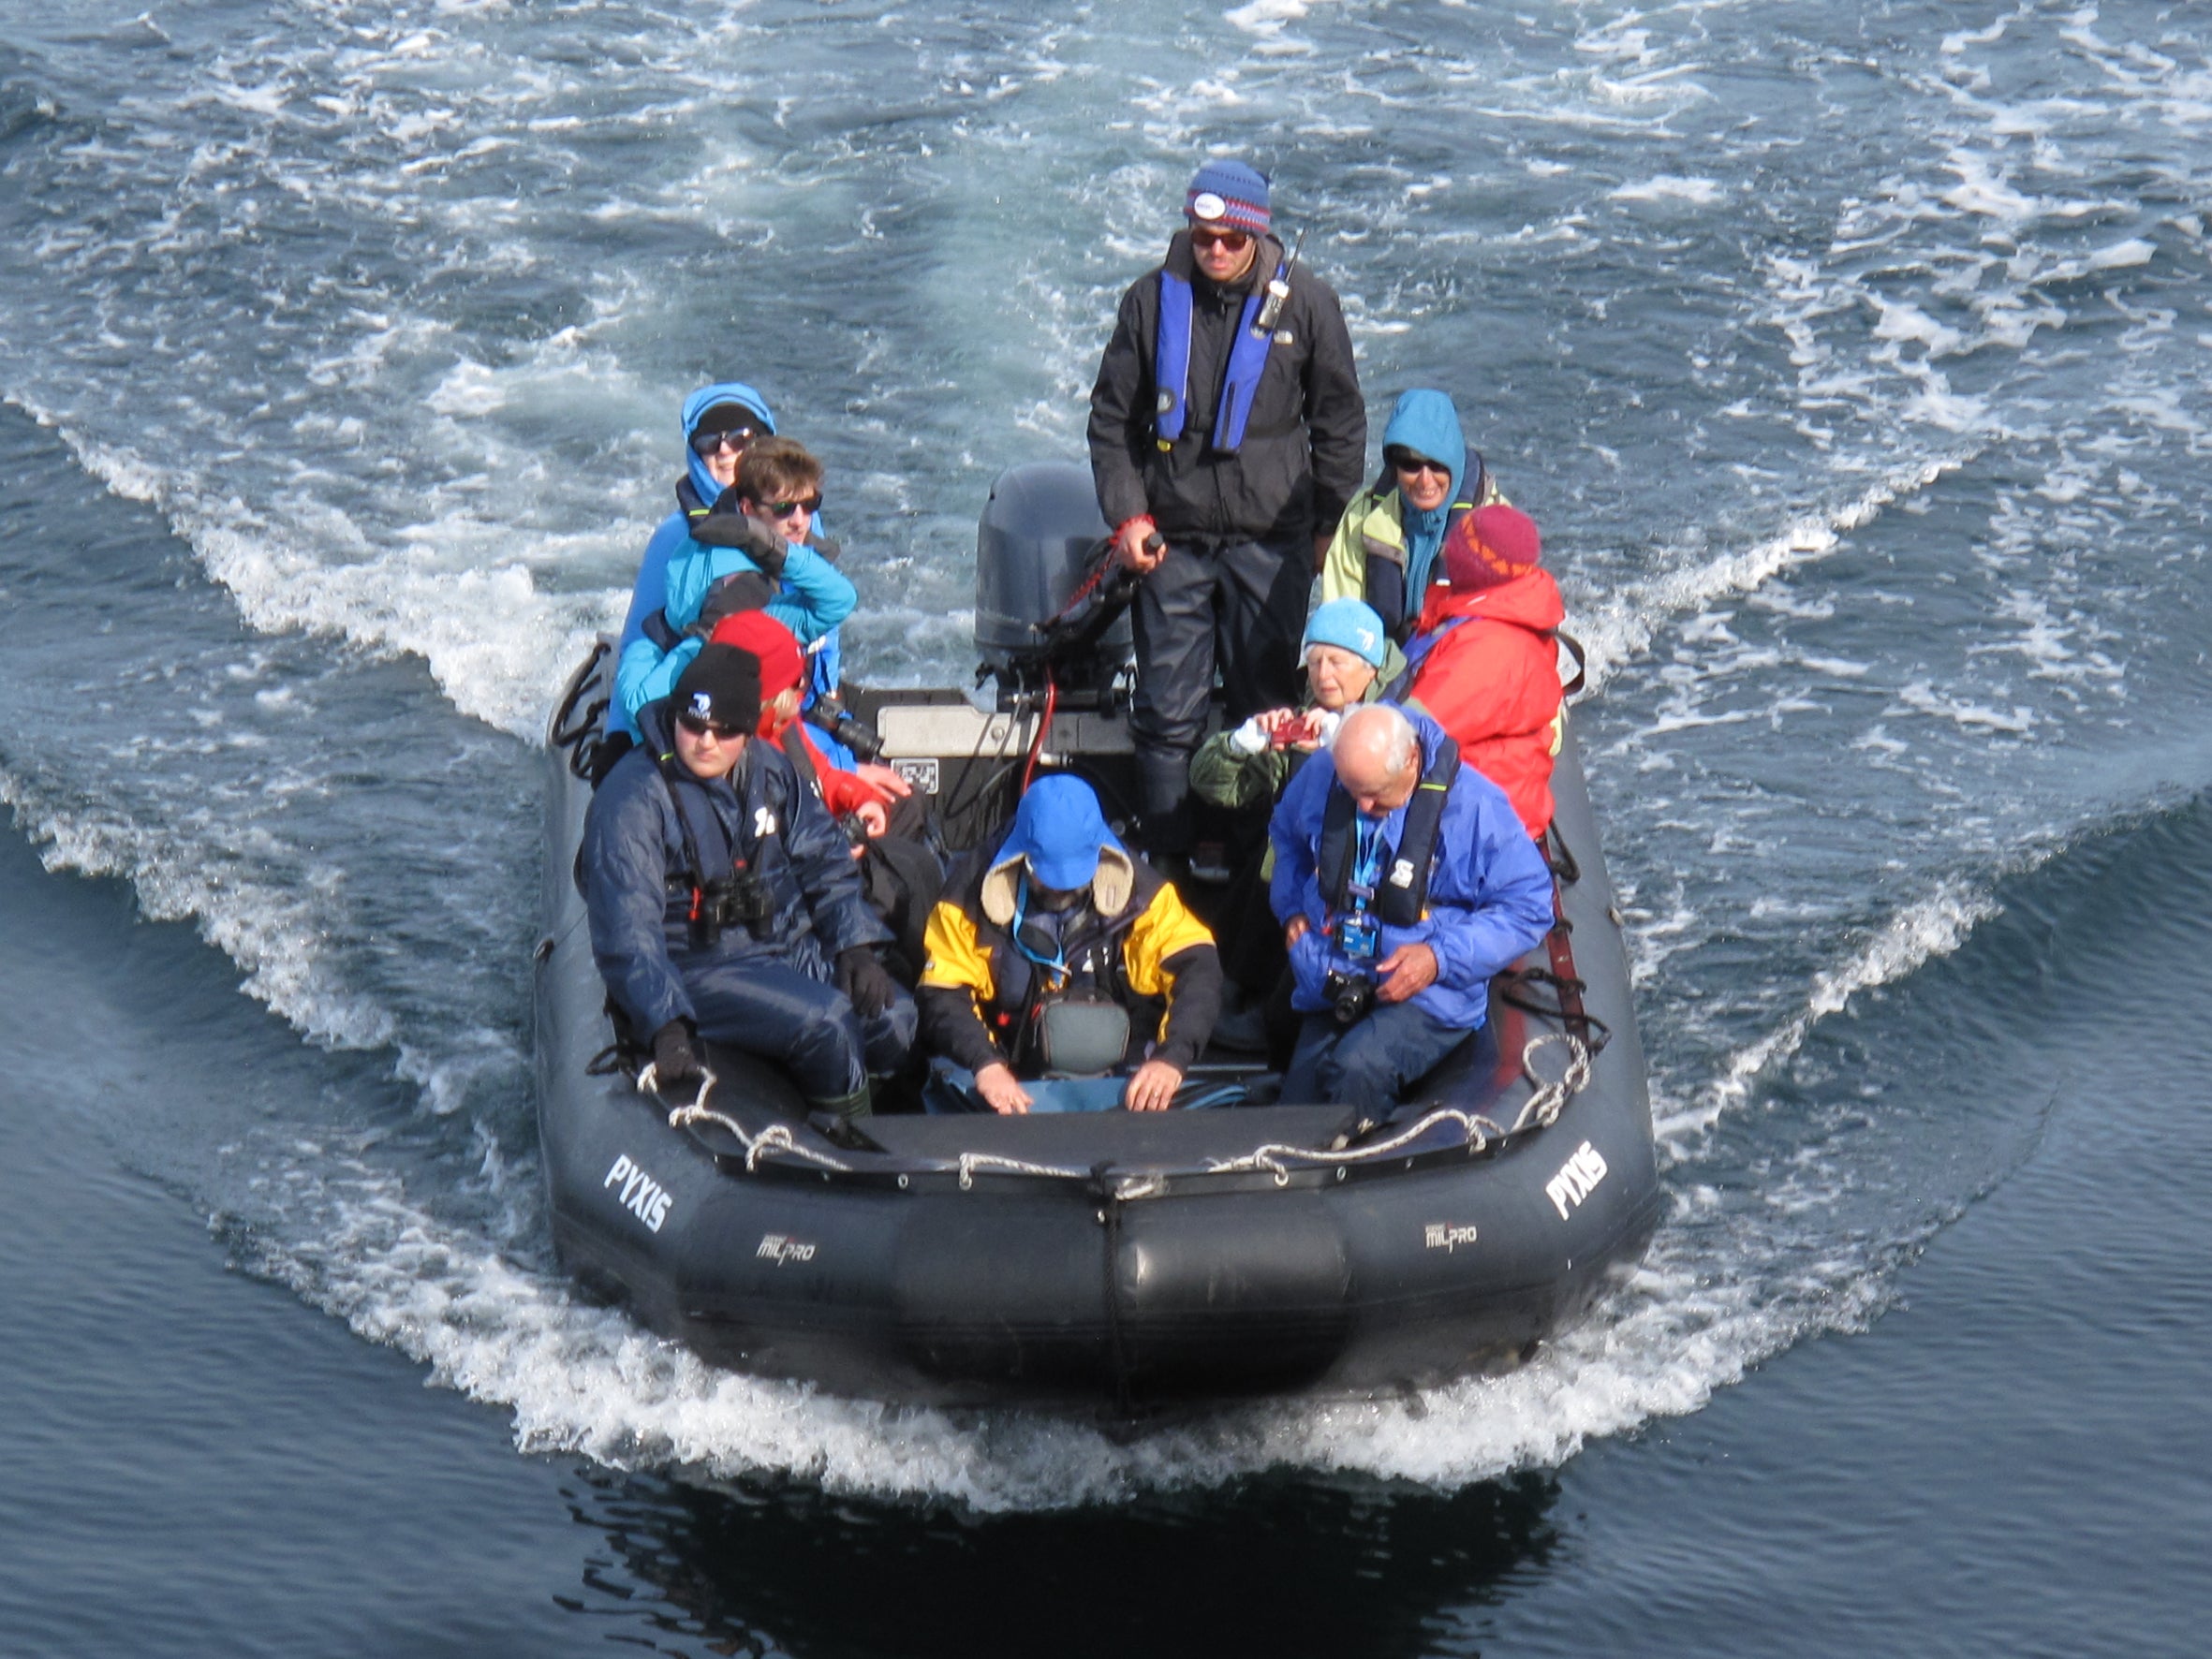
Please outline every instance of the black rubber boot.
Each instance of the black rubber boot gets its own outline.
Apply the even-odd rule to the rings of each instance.
[[[863,1087],[853,1094],[834,1099],[810,1099],[807,1103],[810,1111],[824,1113],[837,1117],[847,1122],[856,1122],[872,1116],[872,1089],[864,1082]]]

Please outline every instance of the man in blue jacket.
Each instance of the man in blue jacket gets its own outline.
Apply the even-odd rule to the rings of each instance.
[[[834,630],[855,607],[855,589],[834,565],[835,547],[813,536],[812,514],[820,503],[821,464],[795,441],[771,436],[749,443],[733,485],[715,510],[691,525],[688,540],[671,554],[664,570],[662,611],[643,623],[641,636],[622,647],[617,665],[614,713],[631,719],[646,703],[665,697],[722,614],[761,608],[788,627],[804,646],[811,646]]]
[[[1302,1025],[1281,1096],[1285,1101],[1348,1104],[1379,1120],[1396,1107],[1405,1089],[1439,1064],[1487,1019],[1487,982],[1541,941],[1553,920],[1551,874],[1503,793],[1459,759],[1451,739],[1427,717],[1381,702],[1347,714],[1328,758],[1316,755],[1290,782],[1270,822],[1276,861],[1270,901],[1285,931]]]
[[[774,746],[754,740],[761,706],[759,660],[730,645],[708,644],[684,671],[670,697],[641,710],[641,744],[617,763],[590,804],[580,861],[595,960],[632,1030],[650,1042],[658,1089],[671,1098],[690,1099],[702,1075],[699,1040],[721,1042],[783,1065],[811,1108],[854,1117],[868,1113],[871,1078],[900,1069],[917,1028],[914,1004],[876,958],[890,935],[864,901],[847,840]]]

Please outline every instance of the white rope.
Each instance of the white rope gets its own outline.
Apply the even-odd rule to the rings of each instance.
[[[1087,1180],[1092,1172],[1087,1168],[1047,1166],[995,1154],[970,1152],[961,1153],[958,1159],[959,1185],[964,1191],[972,1189],[974,1174],[980,1171],[1068,1180]]]
[[[708,1097],[719,1079],[710,1070],[702,1070],[702,1083],[692,1102],[670,1109],[667,1120],[672,1128],[686,1129],[696,1124],[710,1123],[728,1131],[745,1150],[745,1167],[748,1173],[757,1170],[762,1159],[773,1153],[784,1153],[823,1169],[852,1174],[854,1167],[796,1140],[789,1124],[772,1123],[757,1137],[751,1136],[733,1119],[707,1105]],[[639,1091],[647,1093],[657,1087],[656,1069],[650,1062],[639,1076]]]
[[[1524,1049],[1521,1068],[1534,1090],[1508,1132],[1488,1118],[1452,1108],[1434,1109],[1389,1138],[1356,1148],[1328,1151],[1278,1143],[1264,1145],[1239,1158],[1208,1162],[1207,1173],[1262,1172],[1271,1174],[1278,1187],[1288,1185],[1291,1171],[1287,1163],[1344,1165],[1378,1161],[1396,1156],[1444,1123],[1459,1123],[1469,1156],[1483,1151],[1492,1140],[1553,1124],[1571,1099],[1587,1086],[1592,1074],[1592,1054],[1587,1044],[1571,1034],[1544,1033],[1533,1037]],[[1570,1050],[1570,1062],[1559,1079],[1547,1083],[1535,1067],[1535,1057],[1544,1046],[1564,1042]]]
[[[1593,1058],[1586,1043],[1570,1034],[1545,1033],[1531,1039],[1523,1050],[1522,1068],[1534,1089],[1509,1133],[1488,1117],[1453,1108],[1437,1108],[1384,1139],[1355,1148],[1331,1150],[1269,1142],[1234,1159],[1208,1159],[1204,1174],[1267,1173],[1278,1188],[1289,1185],[1294,1166],[1368,1164],[1394,1157],[1444,1123],[1457,1124],[1469,1156],[1481,1152],[1495,1139],[1554,1123],[1569,1100],[1588,1084]],[[706,1102],[718,1079],[705,1070],[702,1083],[693,1102],[669,1110],[668,1123],[676,1129],[707,1123],[728,1131],[745,1150],[745,1169],[751,1173],[768,1156],[781,1153],[833,1172],[854,1173],[852,1166],[796,1139],[789,1125],[774,1123],[755,1137]],[[1090,1168],[1040,1164],[993,1153],[966,1152],[956,1159],[960,1190],[972,1190],[977,1173],[1007,1174],[1054,1180],[1086,1181],[1093,1175]],[[1546,1083],[1534,1066],[1538,1051],[1551,1043],[1567,1044],[1570,1062],[1559,1079]],[[1152,1176],[1123,1182],[1115,1197],[1140,1199],[1165,1189],[1165,1177]],[[656,1067],[649,1062],[636,1081],[641,1094],[657,1088]]]
[[[1488,1118],[1453,1108],[1441,1108],[1428,1113],[1387,1138],[1360,1147],[1331,1151],[1273,1142],[1232,1160],[1209,1160],[1206,1173],[1262,1172],[1272,1174],[1277,1187],[1287,1185],[1292,1174],[1283,1159],[1313,1164],[1356,1164],[1394,1157],[1443,1123],[1458,1123],[1469,1155],[1482,1151],[1493,1138],[1502,1138],[1503,1132]]]
[[[1569,1101],[1588,1084],[1591,1077],[1593,1057],[1587,1044],[1572,1034],[1544,1033],[1533,1037],[1524,1049],[1521,1069],[1533,1086],[1533,1093],[1516,1119],[1512,1132],[1517,1134],[1530,1127],[1550,1127]],[[1535,1067],[1535,1056],[1543,1046],[1554,1043],[1565,1043],[1571,1051],[1569,1063],[1558,1080],[1545,1083]]]

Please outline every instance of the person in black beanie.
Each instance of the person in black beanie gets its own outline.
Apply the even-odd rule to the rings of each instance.
[[[915,1006],[877,958],[890,934],[864,901],[846,837],[773,745],[752,740],[761,712],[760,666],[754,654],[727,644],[708,644],[684,671],[670,697],[639,711],[642,744],[621,758],[594,797],[585,822],[580,866],[595,959],[631,1033],[651,1046],[656,1085],[669,1100],[693,1100],[703,1074],[700,1042],[725,1044],[783,1065],[811,1108],[854,1118],[870,1111],[871,1081],[902,1069],[916,1034]]]

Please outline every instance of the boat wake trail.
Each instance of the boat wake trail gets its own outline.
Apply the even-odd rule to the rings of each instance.
[[[1629,583],[1577,612],[1573,630],[1588,651],[1587,683],[1590,692],[1601,691],[1630,660],[1645,652],[1671,621],[1729,596],[1751,595],[1772,580],[1838,551],[1851,533],[1872,523],[1886,508],[1921,493],[1978,458],[1985,447],[1974,444],[1911,465],[1876,482],[1836,509],[1805,516],[1754,545]]]
[[[2008,1007],[2038,957],[2035,908],[2108,825],[2212,785],[2212,601],[2204,535],[2206,49],[2187,7],[2016,8],[1979,28],[1935,15],[1872,48],[1847,8],[1438,8],[1413,52],[1392,8],[1270,0],[1192,12],[822,8],[800,29],[765,11],[445,7],[434,16],[325,0],[281,13],[215,7],[92,31],[19,6],[0,51],[0,796],[53,869],[126,879],[145,914],[197,926],[243,1030],[285,1021],[238,1084],[178,1107],[158,1170],[211,1215],[235,1258],[511,1417],[522,1446],[994,1511],[1108,1502],[1283,1467],[1461,1486],[1698,1405],[1802,1335],[1874,1317],[1918,1243],[2007,1167],[2050,1082],[1990,1093],[2023,1035]],[[552,1265],[526,1064],[540,717],[582,637],[613,617],[676,468],[675,404],[701,380],[742,373],[829,462],[861,603],[848,646],[887,682],[964,681],[977,502],[1007,462],[1081,451],[1085,396],[1117,294],[1157,252],[1194,154],[1249,150],[1278,173],[1279,217],[1344,297],[1374,417],[1411,386],[1450,389],[1507,492],[1542,523],[1600,692],[1576,715],[1634,957],[1670,1207],[1644,1266],[1520,1371],[1395,1402],[1226,1411],[1127,1440],[1045,1417],[888,1410],[715,1372],[579,1296]],[[284,1098],[235,1104],[261,1071],[283,1071]]]

